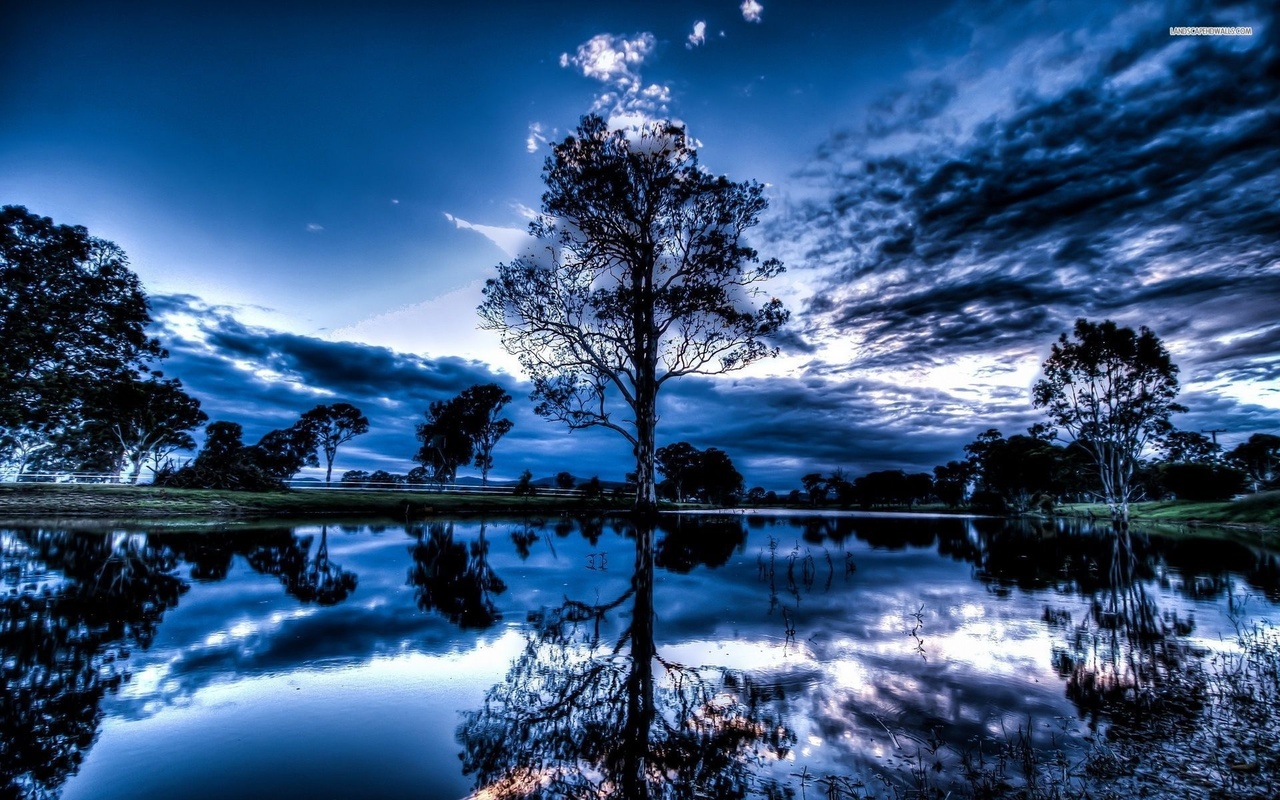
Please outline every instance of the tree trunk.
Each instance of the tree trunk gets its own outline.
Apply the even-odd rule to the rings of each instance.
[[[328,457],[327,461],[326,480],[326,486],[331,486],[331,476],[333,459]]]
[[[656,399],[650,391],[646,397],[642,388],[636,406],[636,465],[637,485],[634,511],[639,516],[651,516],[657,513],[655,456],[656,452]]]
[[[143,462],[145,459],[145,453],[134,458],[129,458],[130,464],[129,483],[135,486],[138,482]]]
[[[624,726],[624,763],[620,780],[623,797],[643,800],[651,795],[649,764],[652,754],[651,732],[655,719],[653,662],[656,656],[656,645],[654,636],[653,581],[654,559],[652,525],[641,521],[636,527],[636,559],[633,586],[635,600],[631,628],[631,671],[627,678],[626,719]]]

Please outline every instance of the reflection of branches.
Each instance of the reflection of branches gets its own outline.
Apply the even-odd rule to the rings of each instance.
[[[1067,649],[1054,649],[1058,671],[1067,678],[1067,695],[1081,711],[1095,717],[1105,713],[1121,731],[1143,723],[1152,714],[1160,715],[1165,725],[1190,722],[1203,706],[1204,685],[1199,670],[1189,668],[1200,653],[1185,642],[1192,629],[1191,623],[1179,619],[1176,614],[1161,614],[1142,581],[1134,578],[1137,565],[1128,534],[1116,535],[1105,588],[1098,590],[1091,603],[1089,619],[1069,631]],[[1046,610],[1046,619],[1055,616]]]
[[[0,678],[4,686],[0,701],[0,796],[39,797],[55,794],[61,784],[77,771],[85,752],[96,738],[102,698],[128,679],[127,659],[132,647],[148,648],[164,611],[174,606],[187,586],[172,574],[177,562],[172,551],[139,534],[93,535],[41,530],[0,532],[3,581],[43,573],[50,582],[40,589],[35,581],[17,580],[0,598]]]
[[[651,529],[636,534],[636,565],[631,587],[616,599],[595,605],[567,599],[561,606],[530,617],[535,627],[505,680],[488,692],[482,709],[468,714],[458,732],[465,772],[476,775],[478,795],[488,798],[547,797],[744,797],[749,789],[752,765],[760,760],[759,748],[776,758],[786,755],[795,738],[769,711],[771,692],[728,670],[689,667],[659,657],[654,638],[653,589],[654,549]],[[631,601],[631,622],[615,637],[600,636],[611,612]]]
[[[433,522],[427,530],[418,529],[416,543],[409,548],[414,564],[409,570],[408,583],[416,588],[415,597],[419,608],[425,611],[439,610],[452,622],[464,628],[487,628],[501,617],[491,597],[505,591],[506,585],[488,563],[489,544],[485,536],[485,524],[481,525],[479,538],[468,546],[454,540],[454,522]]]
[[[310,555],[311,537],[295,537],[290,532],[288,539],[277,544],[264,544],[253,549],[246,557],[252,568],[261,573],[278,577],[288,593],[304,603],[315,602],[320,605],[335,605],[348,598],[358,585],[357,575],[328,560],[327,525],[322,527],[321,537],[314,559]]]

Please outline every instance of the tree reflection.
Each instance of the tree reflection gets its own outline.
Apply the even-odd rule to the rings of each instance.
[[[750,792],[755,766],[765,760],[784,758],[796,739],[772,707],[773,693],[731,670],[685,666],[660,656],[654,630],[654,530],[647,527],[635,531],[635,565],[630,587],[612,601],[590,604],[573,600],[531,616],[532,627],[524,651],[513,664],[505,681],[490,690],[481,709],[467,714],[458,732],[465,772],[476,776],[477,798],[622,796],[627,798],[744,797]],[[606,634],[612,614],[630,603],[630,620],[618,633]]]
[[[416,543],[409,548],[414,564],[409,570],[408,583],[416,588],[415,597],[419,608],[425,611],[438,610],[452,622],[463,628],[488,628],[501,618],[492,597],[506,591],[506,585],[488,563],[489,545],[485,535],[486,523],[481,524],[479,538],[468,545],[454,540],[454,522],[435,522],[416,530]]]
[[[143,534],[117,533],[102,535],[73,534],[66,531],[1,531],[4,597],[0,597],[0,673],[4,687],[0,700],[0,796],[37,797],[55,794],[63,782],[78,770],[85,753],[97,737],[102,696],[117,689],[129,676],[126,660],[132,648],[148,648],[165,611],[175,606],[188,586],[173,574],[178,562],[171,549],[156,544]]]
[[[323,525],[319,544],[313,557],[311,553],[312,536],[295,536],[292,531],[285,531],[287,537],[277,537],[276,541],[256,544],[245,556],[249,564],[256,572],[277,577],[284,586],[287,593],[304,603],[314,602],[322,606],[336,605],[349,597],[358,584],[358,576],[331,562],[328,555],[327,525]]]
[[[1204,653],[1186,642],[1194,627],[1193,621],[1180,618],[1176,612],[1161,612],[1139,575],[1139,561],[1128,531],[1112,537],[1112,551],[1106,567],[1105,585],[1094,592],[1087,619],[1073,625],[1066,614],[1046,609],[1045,620],[1066,632],[1066,647],[1054,647],[1053,657],[1056,669],[1067,681],[1066,694],[1092,725],[1106,718],[1116,733],[1127,735],[1149,730],[1156,717],[1161,727],[1193,725],[1204,705],[1205,682],[1197,664]]]

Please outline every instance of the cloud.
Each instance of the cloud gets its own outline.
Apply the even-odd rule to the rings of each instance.
[[[694,23],[692,32],[687,38],[686,48],[691,49],[703,45],[706,39],[706,22],[700,20]]]
[[[584,76],[606,83],[625,87],[638,82],[638,69],[655,49],[656,39],[652,33],[644,32],[630,38],[609,34],[598,34],[578,47],[575,54],[562,53],[559,64],[563,67],[575,66]]]
[[[306,229],[308,232],[315,233],[321,232],[325,229],[322,225],[316,223],[309,223],[306,225]]]
[[[448,213],[444,213],[445,218],[461,230],[470,230],[480,234],[499,248],[509,257],[514,258],[522,254],[530,245],[532,241],[527,229],[521,228],[513,228],[472,223]]]
[[[1212,385],[1242,403],[1280,404],[1260,386],[1279,372],[1274,347],[1280,339],[1280,243],[1272,230],[1280,211],[1280,153],[1274,146],[1274,98],[1280,94],[1280,51],[1260,39],[1168,37],[1166,18],[1201,18],[1198,7],[1177,3],[1112,10],[1064,29],[1046,21],[1045,33],[1019,11],[971,21],[973,47],[961,57],[915,70],[902,90],[883,98],[862,121],[825,141],[803,174],[814,194],[773,219],[767,236],[776,243],[802,242],[803,257],[788,259],[793,269],[805,264],[817,289],[796,316],[806,340],[824,348],[839,345],[853,354],[837,368],[875,373],[931,369],[966,358],[1036,366],[1055,337],[1080,316],[1151,326],[1169,345],[1192,392]],[[1255,3],[1240,8],[1258,29],[1275,23],[1274,9]]]
[[[761,22],[763,7],[757,0],[743,0],[740,6],[740,10],[745,21],[755,23]]]
[[[529,153],[535,153],[541,144],[546,144],[548,140],[541,123],[534,122],[529,125],[526,141],[526,148]]]
[[[604,115],[613,129],[636,129],[651,119],[664,118],[668,113],[671,94],[668,86],[643,81],[641,68],[656,49],[656,36],[644,31],[629,38],[612,34],[599,34],[578,46],[574,55],[562,53],[559,64],[566,68],[574,68],[584,76],[600,81],[606,87],[594,100],[590,111]]]

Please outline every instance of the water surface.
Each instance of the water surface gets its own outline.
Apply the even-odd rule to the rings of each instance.
[[[242,797],[807,796],[906,796],[923,788],[964,794],[1094,786],[1192,796],[1206,787],[1246,792],[1274,762],[1229,761],[1173,776],[1166,762],[1128,755],[1155,737],[1188,749],[1208,737],[1215,660],[1239,653],[1238,631],[1279,618],[1280,568],[1276,554],[1229,543],[1134,536],[1129,546],[1065,523],[1034,524],[962,518],[681,516],[663,519],[655,531],[601,519],[461,520],[402,526],[307,524],[178,534],[130,527],[105,530],[3,528],[3,719],[0,723],[0,796],[85,798]]]

